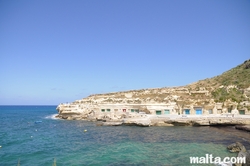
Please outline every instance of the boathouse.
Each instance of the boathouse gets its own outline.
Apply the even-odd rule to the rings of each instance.
[[[195,111],[195,114],[198,115],[202,115],[202,107],[194,107]]]

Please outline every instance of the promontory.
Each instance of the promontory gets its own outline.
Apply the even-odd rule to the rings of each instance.
[[[69,120],[84,120],[97,121],[97,125],[128,125],[151,126],[191,125],[245,125],[250,124],[250,60],[246,60],[245,62],[220,75],[195,82],[185,86],[134,90],[101,94],[94,94],[82,99],[69,103],[62,103],[57,106],[58,113],[57,118]]]

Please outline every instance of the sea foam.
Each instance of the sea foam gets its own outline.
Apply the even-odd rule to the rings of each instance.
[[[59,114],[51,114],[53,115],[49,115],[44,118],[47,119],[59,119],[55,117]]]

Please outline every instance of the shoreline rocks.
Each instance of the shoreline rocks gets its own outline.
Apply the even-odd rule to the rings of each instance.
[[[242,130],[250,132],[250,125],[236,125],[235,128],[239,130]]]
[[[237,143],[234,143],[228,146],[227,148],[229,151],[233,153],[238,152],[237,158],[238,157],[244,157],[246,158],[246,162],[244,163],[236,163],[233,165],[238,166],[250,166],[250,150],[246,150],[245,146],[239,142],[235,142]]]
[[[68,120],[83,120],[101,122],[97,125],[109,126],[128,125],[142,126],[144,127],[155,126],[235,126],[236,129],[247,131],[250,131],[250,116],[246,115],[234,117],[216,116],[193,116],[189,115],[184,117],[180,115],[168,116],[158,116],[145,114],[136,116],[126,115],[127,114],[122,114],[118,116],[107,115],[101,116],[87,115],[89,116],[67,116],[69,117],[58,115],[57,118]]]
[[[241,130],[245,131],[250,132],[250,116],[248,115],[244,115],[235,117],[213,116],[186,116],[184,117],[180,115],[168,116],[158,116],[145,114],[136,116],[126,115],[127,114],[122,114],[118,116],[107,115],[101,116],[88,115],[86,116],[67,116],[57,115],[56,118],[67,120],[83,120],[97,122],[99,126],[118,126],[122,125],[139,126],[145,127],[156,126],[235,126],[235,129]]]
[[[236,129],[247,131],[250,131],[250,125],[243,125],[245,124],[249,124],[250,120],[242,121],[238,119],[231,120],[218,118],[209,118],[205,119],[193,118],[188,118],[184,119],[180,118],[172,119],[168,118],[164,119],[162,118],[156,119],[158,118],[153,118],[147,117],[149,118],[125,118],[117,120],[107,119],[86,119],[89,121],[94,121],[98,122],[103,123],[103,126],[117,126],[121,125],[140,126],[144,127],[157,126],[235,126]]]

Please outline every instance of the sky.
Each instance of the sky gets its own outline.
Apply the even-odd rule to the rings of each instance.
[[[72,102],[92,94],[150,88],[180,86],[218,75],[250,59],[250,0],[244,0],[151,0],[128,0],[124,1],[114,0],[44,0],[40,1],[34,0],[0,0],[0,105],[55,105],[66,102]]]

